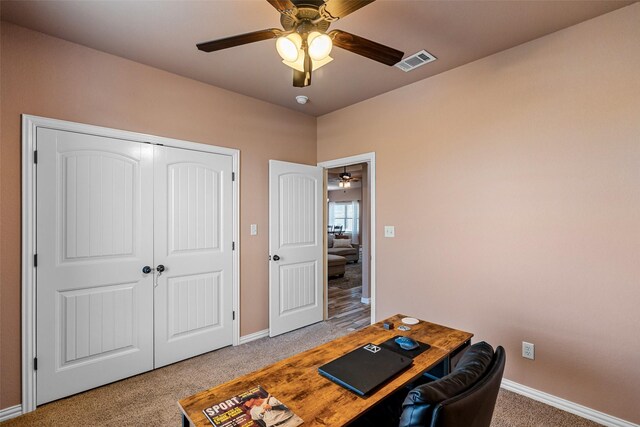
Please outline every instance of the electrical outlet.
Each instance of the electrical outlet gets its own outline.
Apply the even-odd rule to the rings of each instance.
[[[532,343],[524,342],[523,340],[522,345],[522,357],[525,358],[533,360],[535,359],[535,353],[534,344]]]
[[[257,235],[257,224],[251,224],[250,227],[250,235],[254,236]]]

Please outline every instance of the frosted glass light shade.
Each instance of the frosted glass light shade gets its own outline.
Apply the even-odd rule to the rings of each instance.
[[[276,41],[276,48],[278,53],[284,61],[294,62],[298,59],[302,40],[300,35],[296,33],[292,33],[284,37],[279,37]]]
[[[300,49],[298,57],[296,61],[289,61],[283,60],[282,62],[286,65],[292,68],[301,72],[304,72],[304,52]],[[334,60],[329,55],[323,59],[318,61],[312,58],[312,72],[323,66]]]
[[[309,34],[307,39],[309,56],[314,60],[319,61],[327,57],[330,53],[332,49],[332,40],[328,35],[317,32],[313,32]]]

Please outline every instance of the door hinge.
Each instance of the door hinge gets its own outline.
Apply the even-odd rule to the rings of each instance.
[[[34,263],[34,267],[37,267],[38,263],[38,255],[36,254],[34,254],[33,263]]]
[[[235,181],[235,172],[232,172],[231,177],[232,175],[232,181]]]
[[[34,162],[34,164],[37,164],[38,162],[38,151],[36,150],[34,150],[33,158]]]
[[[235,242],[232,242],[232,250],[235,250]]]
[[[33,369],[36,370],[38,369],[38,359],[36,356],[33,361]]]
[[[235,320],[235,311],[232,311],[232,320]]]

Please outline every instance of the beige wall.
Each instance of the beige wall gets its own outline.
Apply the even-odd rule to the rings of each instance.
[[[640,3],[609,14],[322,117],[318,121],[318,161],[375,151],[377,162],[377,318],[401,312],[474,332],[477,338],[506,347],[508,358],[506,378],[639,424],[638,397],[640,393],[640,308],[640,35]],[[520,356],[522,339],[536,344],[536,361],[525,360]],[[396,226],[396,238],[383,238],[383,224]],[[411,194],[402,190],[410,182]]]
[[[1,69],[1,121],[0,147],[2,151],[0,178],[3,184],[0,193],[0,248],[2,255],[0,276],[1,314],[0,337],[1,341],[0,409],[20,403],[20,127],[20,114],[24,113],[241,149],[241,285],[242,335],[268,328],[268,267],[267,263],[268,197],[268,160],[273,159],[312,164],[316,161],[316,122],[315,118],[77,45],[2,22]],[[259,236],[249,236],[248,227],[253,223],[258,224]]]

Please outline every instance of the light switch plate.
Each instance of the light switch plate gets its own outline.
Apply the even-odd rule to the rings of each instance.
[[[250,234],[253,236],[257,235],[257,224],[251,224],[250,227]]]
[[[387,237],[395,237],[395,227],[393,226],[384,226],[384,236]]]

